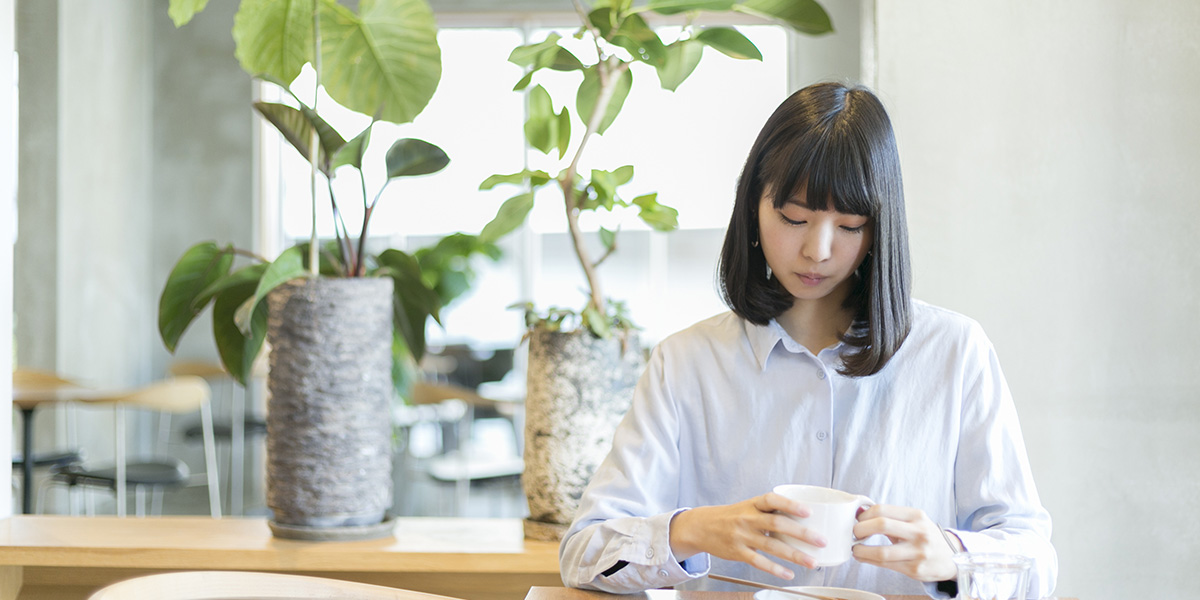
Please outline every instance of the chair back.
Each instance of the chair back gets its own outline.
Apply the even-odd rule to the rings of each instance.
[[[60,377],[54,372],[36,369],[24,368],[18,368],[12,372],[12,382],[15,387],[23,387],[38,388],[42,387],[49,388],[69,386],[78,386],[79,384],[73,381]]]
[[[89,600],[223,600],[246,599],[264,600],[273,599],[404,600],[455,600],[447,597],[382,586],[317,577],[275,573],[220,571],[195,571],[158,574],[139,577],[112,584],[90,595]]]

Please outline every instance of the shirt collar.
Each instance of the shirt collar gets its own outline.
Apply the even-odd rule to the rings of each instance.
[[[813,355],[804,346],[794,340],[774,318],[767,325],[759,325],[743,320],[750,345],[761,372],[766,370],[769,357],[776,347],[782,345],[785,350],[794,354],[804,354]],[[831,347],[823,350],[822,354],[830,352],[839,357],[844,343],[840,342]]]

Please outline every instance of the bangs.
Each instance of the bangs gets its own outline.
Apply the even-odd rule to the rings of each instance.
[[[777,147],[764,162],[761,177],[764,188],[774,190],[773,205],[779,208],[803,192],[808,208],[815,210],[832,210],[840,213],[876,217],[880,214],[880,201],[869,189],[867,159],[869,152],[865,144],[855,144],[853,138],[838,129],[836,120],[829,131],[815,128],[806,135],[800,136],[790,145]]]

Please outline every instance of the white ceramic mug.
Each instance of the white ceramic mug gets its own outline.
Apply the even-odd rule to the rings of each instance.
[[[789,484],[776,486],[773,491],[777,494],[801,503],[810,510],[810,516],[805,518],[791,517],[806,528],[819,534],[826,540],[826,547],[820,548],[786,535],[779,535],[780,539],[814,558],[818,567],[840,565],[852,557],[852,546],[857,542],[852,531],[856,522],[859,509],[875,504],[870,498],[830,488],[809,485]]]

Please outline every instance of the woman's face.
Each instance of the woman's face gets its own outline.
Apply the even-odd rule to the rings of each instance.
[[[803,191],[779,208],[774,208],[769,188],[760,199],[758,214],[760,244],[767,262],[775,277],[798,302],[835,302],[839,308],[849,291],[850,279],[871,248],[873,236],[871,219],[866,216],[840,213],[828,210],[819,211],[808,208]]]

